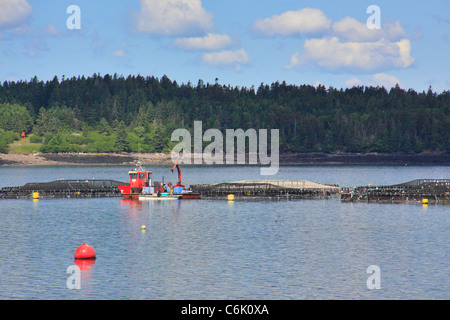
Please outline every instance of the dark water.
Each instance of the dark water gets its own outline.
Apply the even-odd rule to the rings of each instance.
[[[450,299],[450,265],[449,218],[450,206],[446,205],[342,203],[336,200],[254,201],[193,200],[150,202],[126,201],[119,198],[94,199],[0,200],[0,299]],[[184,184],[213,183],[245,179],[304,179],[321,183],[334,183],[344,186],[391,184],[422,178],[450,178],[450,167],[283,166],[275,177],[260,177],[258,167],[185,167],[181,169]],[[0,172],[0,187],[23,184],[27,182],[77,178],[106,178],[126,180],[128,167],[71,167],[13,168],[1,167]],[[93,262],[77,263],[81,270],[81,289],[68,289],[66,268],[75,264],[73,253],[84,242],[93,246],[98,258]],[[369,275],[366,271],[370,265],[379,265],[381,289],[368,290],[366,283]],[[152,168],[155,178],[164,176],[166,181],[178,179],[165,167]]]

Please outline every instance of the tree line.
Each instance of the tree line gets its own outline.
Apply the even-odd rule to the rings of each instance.
[[[56,75],[51,81],[40,81],[36,76],[29,81],[5,81],[0,86],[0,152],[7,152],[7,145],[23,131],[32,137],[34,142],[42,144],[40,152],[168,152],[175,143],[170,140],[171,134],[176,128],[193,129],[194,120],[203,121],[203,129],[216,128],[223,132],[227,129],[280,129],[280,152],[420,152],[429,151],[448,152],[450,147],[450,91],[434,92],[430,87],[428,91],[418,92],[412,89],[406,90],[396,86],[392,88],[359,86],[343,89],[322,86],[298,85],[276,82],[249,88],[218,84],[217,78],[213,85],[200,80],[195,85],[190,82],[180,84],[164,75],[161,79],[154,76],[93,75],[88,77],[83,76],[59,79]]]

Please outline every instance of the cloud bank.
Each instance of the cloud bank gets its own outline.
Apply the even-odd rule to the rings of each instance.
[[[320,9],[306,8],[296,11],[290,11],[264,19],[257,20],[252,27],[257,35],[270,37],[279,36],[283,37],[290,36],[296,36],[307,37],[303,45],[303,50],[292,54],[289,62],[284,68],[289,69],[296,69],[311,66],[333,72],[379,72],[387,70],[408,68],[414,63],[414,59],[411,55],[411,43],[406,33],[399,22],[385,23],[381,29],[369,29],[366,25],[350,17],[346,17],[337,21],[330,20]]]
[[[373,42],[342,41],[336,37],[330,37],[332,38],[310,39],[305,41],[302,53],[295,53],[291,56],[290,63],[286,68],[291,68],[304,66],[312,64],[329,71],[334,71],[344,69],[360,71],[371,71],[401,68],[408,68],[415,60],[410,56],[411,46],[409,39],[404,39],[397,42],[391,42],[383,39]]]

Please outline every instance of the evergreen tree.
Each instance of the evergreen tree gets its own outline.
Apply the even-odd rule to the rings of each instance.
[[[18,132],[30,132],[33,124],[33,120],[29,112],[23,105],[5,103],[0,105],[0,129]]]
[[[116,139],[114,144],[114,148],[116,152],[130,152],[130,148],[129,143],[127,139],[127,129],[124,122],[120,121],[117,128],[116,133]]]

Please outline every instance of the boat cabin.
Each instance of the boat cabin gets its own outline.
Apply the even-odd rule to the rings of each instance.
[[[141,171],[131,170],[133,171],[129,171],[130,181],[130,185],[132,192],[139,192],[141,191],[143,187],[147,187],[152,186],[152,171]]]

